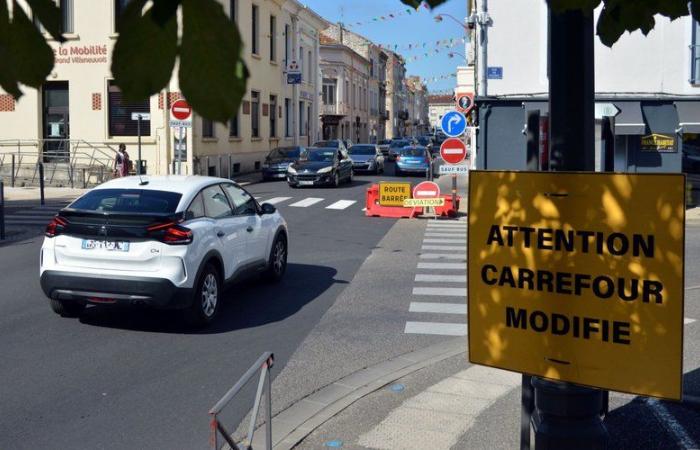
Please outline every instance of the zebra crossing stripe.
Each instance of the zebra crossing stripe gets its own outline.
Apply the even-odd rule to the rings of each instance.
[[[429,223],[427,226],[428,229],[455,229],[462,230],[467,228],[466,223],[462,224],[437,224]]]
[[[466,251],[464,246],[450,245],[423,245],[420,250],[432,250],[451,251],[460,252],[464,253]]]
[[[420,269],[436,269],[457,270],[462,270],[466,271],[466,263],[435,263],[419,262],[417,268]]]
[[[466,283],[467,279],[466,275],[452,275],[430,274],[415,274],[415,282],[439,282],[462,283]]]
[[[326,209],[341,210],[345,209],[352,205],[356,203],[356,201],[352,200],[340,200],[326,207]]]
[[[425,334],[436,335],[459,336],[467,336],[467,325],[465,324],[431,322],[406,322],[404,333],[409,334]]]
[[[293,207],[305,208],[311,206],[324,200],[323,198],[319,198],[309,197],[297,202],[290,205],[288,206]]]
[[[464,237],[464,233],[463,232],[455,233],[436,233],[432,232],[428,231],[430,232],[425,233],[424,237],[429,238],[457,238]]]
[[[265,201],[264,203],[268,203],[273,205],[284,202],[291,199],[293,197],[276,197]]]
[[[466,315],[467,311],[467,307],[466,304],[460,303],[437,303],[415,302],[410,302],[409,312],[424,313],[449,314],[453,314]]]
[[[452,254],[436,253],[426,253],[420,255],[420,258],[425,259],[451,259],[466,260],[466,253],[456,253]]]
[[[413,287],[413,295],[424,296],[443,296],[462,297],[466,297],[466,288],[456,288],[434,287]]]
[[[466,239],[462,239],[432,238],[428,237],[430,238],[426,238],[422,241],[425,243],[442,244],[466,244]]]

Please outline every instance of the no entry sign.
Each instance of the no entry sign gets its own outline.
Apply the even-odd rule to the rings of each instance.
[[[424,181],[416,185],[413,190],[413,199],[419,199],[436,198],[440,196],[440,188],[436,183],[428,181]]]
[[[454,138],[449,138],[442,143],[440,149],[440,154],[442,158],[446,163],[451,164],[457,164],[461,162],[465,159],[467,154],[467,150],[466,146],[460,139]]]
[[[171,113],[174,118],[178,120],[186,120],[190,118],[192,110],[188,103],[184,100],[177,100],[172,104],[171,109]]]

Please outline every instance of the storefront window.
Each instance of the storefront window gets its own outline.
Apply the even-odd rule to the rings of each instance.
[[[254,139],[260,137],[259,120],[260,122],[260,93],[252,90],[251,95],[251,135]]]
[[[114,0],[114,17],[115,19],[114,28],[118,33],[120,26],[120,19],[125,10],[127,6],[131,0]]]
[[[276,134],[277,112],[277,96],[273,95],[270,95],[270,107],[269,116],[270,124],[269,122],[270,128],[270,137],[276,137],[277,133]]]
[[[138,132],[137,125],[137,121],[131,119],[132,113],[150,113],[150,104],[148,99],[138,102],[134,102],[128,103],[123,100],[121,90],[110,80],[108,90],[109,116],[109,132],[110,136],[137,136]],[[141,120],[141,135],[147,136],[150,135],[150,120]]]

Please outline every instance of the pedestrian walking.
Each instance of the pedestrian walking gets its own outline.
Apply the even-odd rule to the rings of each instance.
[[[126,146],[123,143],[119,145],[119,149],[115,157],[114,166],[114,173],[115,177],[121,177],[128,176],[130,168],[131,162],[129,155],[126,150]]]

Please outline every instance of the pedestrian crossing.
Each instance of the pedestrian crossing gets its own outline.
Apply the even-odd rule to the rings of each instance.
[[[356,200],[349,200],[345,199],[334,201],[316,197],[297,198],[285,196],[286,197],[274,197],[270,198],[260,197],[256,197],[259,203],[268,203],[279,207],[280,206],[295,208],[323,207],[323,209],[339,211],[348,209],[354,206],[364,206],[364,204],[360,203]]]
[[[466,267],[466,236],[467,226],[466,221],[429,220],[427,224],[417,264],[417,268],[412,289],[412,300],[409,305],[409,311],[415,319],[425,318],[431,321],[410,320],[406,322],[404,333],[411,334],[453,336],[463,336],[467,335],[466,314],[467,310],[466,303],[467,286]],[[435,317],[440,317],[439,321],[435,321]]]
[[[48,203],[42,206],[29,207],[10,212],[6,212],[5,217],[5,225],[8,227],[34,227],[38,226],[42,227],[47,225],[53,216],[61,209],[69,204],[69,200],[64,202],[56,202]]]

